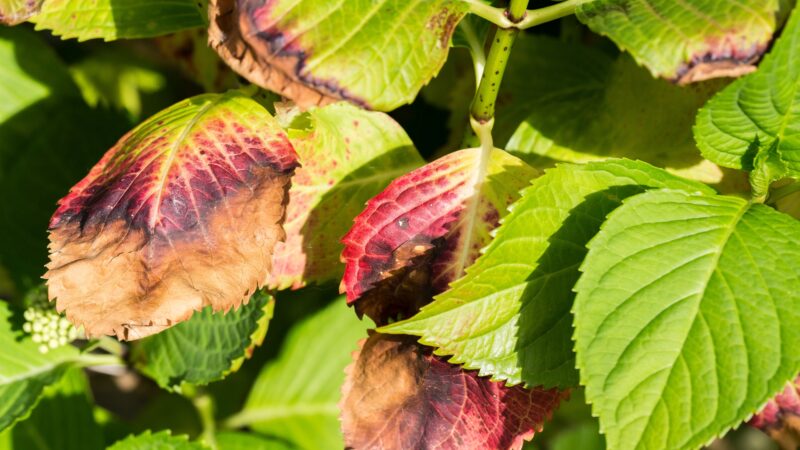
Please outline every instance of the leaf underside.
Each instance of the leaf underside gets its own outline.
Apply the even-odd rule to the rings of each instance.
[[[348,377],[343,388],[342,407],[342,425],[347,448],[378,448],[386,450],[420,448],[467,448],[481,450],[520,449],[524,441],[532,438],[557,406],[562,396],[557,389],[525,389],[518,387],[509,388],[427,354],[425,349],[408,336],[394,336],[372,333],[355,356],[355,362],[347,369]]]
[[[626,160],[610,160],[582,165],[564,164],[549,170],[522,193],[522,198],[515,203],[483,254],[452,287],[410,319],[381,328],[382,332],[410,334],[420,336],[420,342],[434,347],[437,355],[453,355],[449,360],[511,384],[569,387],[577,384],[571,333],[572,317],[569,312],[574,298],[572,288],[579,276],[578,267],[586,253],[585,245],[596,233],[608,213],[618,207],[622,199],[650,188],[670,188],[713,193],[711,189],[699,183],[684,180],[647,164]]]
[[[153,334],[189,318],[193,312],[209,305],[216,311],[226,311],[247,299],[268,276],[274,243],[283,238],[282,222],[289,181],[297,162],[293,148],[275,120],[258,103],[234,90],[226,94],[209,94],[187,99],[153,116],[123,137],[61,201],[50,223],[50,261],[46,276],[50,297],[75,325],[83,325],[87,335],[114,334],[123,339],[135,339]]]
[[[575,345],[582,384],[605,433],[609,449],[691,449],[700,447],[749,417],[796,376],[800,365],[800,286],[800,222],[761,204],[751,204],[741,198],[703,195],[672,191],[651,191],[630,198],[614,211],[588,246],[589,251],[581,269],[583,274],[576,286],[575,315]]]
[[[779,6],[779,0],[751,0],[744,2],[736,0],[708,0],[686,1],[664,0],[595,0],[580,4],[576,11],[578,18],[595,32],[609,37],[622,49],[630,52],[639,63],[649,68],[653,75],[667,78],[683,84],[719,77],[736,77],[755,70],[755,64],[768,46],[776,27],[776,16]]]
[[[301,106],[323,105],[338,100],[346,100],[369,109],[388,111],[413,100],[420,89],[439,71],[447,55],[453,30],[467,11],[466,4],[458,0],[382,0],[369,2],[314,0],[211,0],[209,43],[233,69],[252,82],[289,98]]]
[[[244,358],[252,354],[254,347],[261,344],[266,333],[274,302],[270,296],[260,291],[254,294],[247,303],[225,314],[213,314],[212,308],[208,307],[195,314],[188,320],[153,336],[141,340],[133,349],[131,359],[142,372],[152,378],[162,387],[168,389],[178,388],[183,382],[195,385],[204,385],[223,378],[238,368]]]

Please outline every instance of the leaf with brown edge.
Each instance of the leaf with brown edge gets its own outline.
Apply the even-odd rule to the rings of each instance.
[[[301,129],[289,127],[288,134],[302,165],[296,172],[292,180],[284,227],[287,234],[286,240],[276,245],[269,287],[278,289],[299,288],[309,283],[321,282],[341,278],[343,267],[339,258],[342,250],[341,239],[347,232],[366,201],[377,194],[393,180],[424,164],[406,132],[386,113],[365,111],[344,101],[319,108],[313,108],[305,115],[300,116],[297,121],[307,125]],[[279,108],[278,117],[283,117]]]
[[[520,449],[524,440],[530,440],[541,428],[564,395],[556,389],[525,389],[521,386],[507,387],[501,382],[494,382],[471,371],[466,371],[430,354],[429,350],[415,342],[415,338],[372,333],[355,356],[355,361],[348,369],[341,402],[343,432],[347,448],[388,450],[432,448],[466,448],[481,450]]]
[[[0,0],[0,24],[11,25],[15,25],[25,21],[39,11],[43,0]]]
[[[123,339],[136,339],[153,334],[189,318],[193,312],[209,305],[217,312],[240,306],[268,275],[274,243],[283,238],[282,222],[290,179],[297,164],[295,151],[275,119],[259,104],[237,90],[223,94],[202,95],[182,101],[152,117],[121,138],[61,202],[50,223],[50,261],[46,276],[50,297],[75,325],[83,325],[87,335],[114,334]]]
[[[464,269],[472,263],[491,239],[491,232],[508,212],[507,207],[519,197],[519,191],[530,183],[538,172],[516,157],[495,148],[483,164],[479,147],[449,154],[395,180],[381,193],[369,201],[344,239],[345,249],[341,255],[346,264],[341,289],[346,292],[349,305],[354,303],[358,314],[367,314],[379,326],[386,324],[389,319],[413,315],[423,305],[431,301],[432,296],[446,290],[451,282],[463,275]]]
[[[468,4],[461,0],[383,0],[367,1],[293,0],[211,0],[209,7],[209,43],[233,69],[252,82],[289,98],[302,107],[327,104],[339,100],[345,100],[369,109],[388,111],[413,100],[420,89],[437,74],[447,56],[454,28],[467,12]]]
[[[792,382],[786,384],[785,389],[765,405],[762,410],[751,419],[749,424],[767,433],[784,449],[797,449],[800,445],[800,376]]]

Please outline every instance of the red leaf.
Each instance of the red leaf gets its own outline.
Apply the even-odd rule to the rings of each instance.
[[[753,417],[749,424],[766,432],[785,449],[797,449],[800,445],[800,376],[794,382],[788,383],[785,389],[768,403],[764,407],[758,414]]]
[[[518,449],[541,428],[563,396],[555,389],[525,389],[520,386],[508,387],[446,362],[431,354],[410,337],[384,335],[374,332],[356,355],[356,361],[348,369],[341,402],[343,431],[347,448],[360,449],[407,449],[430,448]]]
[[[49,295],[76,325],[83,325],[88,335],[115,334],[120,338],[134,339],[153,334],[190,317],[193,312],[211,304],[215,310],[228,310],[244,302],[268,274],[273,246],[284,235],[281,225],[290,178],[297,163],[296,154],[275,120],[253,100],[235,91],[224,95],[204,95],[183,101],[155,115],[123,137],[61,201],[50,223],[50,261],[47,274]]]
[[[474,261],[491,238],[490,233],[507,212],[507,206],[519,197],[518,192],[530,183],[536,171],[502,150],[494,150],[488,162],[480,162],[480,149],[466,149],[448,155],[393,181],[382,193],[370,200],[343,241],[346,246],[341,256],[346,265],[342,285],[350,304],[354,303],[359,314],[366,314],[379,325],[385,324],[388,318],[412,315],[435,295],[447,289],[450,283],[462,275],[465,268]]]
[[[350,229],[354,218],[362,209],[367,200],[377,194],[394,179],[420,166],[424,163],[403,129],[388,114],[366,111],[344,102],[340,102],[321,108],[313,108],[303,115],[311,123],[301,120],[299,128],[290,128],[288,134],[302,164],[293,177],[284,225],[287,240],[276,245],[271,276],[268,284],[272,289],[299,288],[307,284],[341,279],[343,269],[339,256],[342,250],[340,239]],[[279,107],[278,116],[291,117],[297,113],[289,106],[284,114]]]

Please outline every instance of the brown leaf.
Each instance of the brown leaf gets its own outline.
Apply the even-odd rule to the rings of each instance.
[[[291,99],[301,107],[320,106],[337,101],[339,98],[309,83],[303,83],[298,79],[297,68],[302,66],[303,54],[286,50],[276,51],[280,44],[267,39],[250,39],[260,32],[254,28],[251,16],[247,14],[246,8],[253,8],[253,2],[232,0],[209,0],[209,44],[231,68],[251,82],[280,94]]]
[[[32,16],[39,12],[43,0],[5,0],[0,2],[0,24],[11,25],[15,25],[25,21]]]
[[[415,338],[372,333],[355,357],[355,361],[348,369],[341,402],[343,431],[347,448],[360,449],[402,450],[440,448],[499,449],[518,449],[541,428],[563,396],[558,390],[536,388],[528,390],[520,386],[509,387],[446,362],[430,354],[429,350],[415,342]]]
[[[46,276],[50,297],[75,325],[83,325],[87,335],[114,334],[123,339],[136,339],[158,332],[190,317],[193,312],[211,304],[215,311],[226,311],[246,301],[269,271],[273,246],[283,237],[282,223],[290,178],[297,164],[294,150],[275,120],[252,99],[234,91],[223,95],[206,95],[188,99],[153,116],[121,139],[61,202],[50,223],[50,262]]]
[[[785,450],[794,450],[800,447],[800,394],[798,386],[800,382],[800,376],[793,382],[788,383],[783,391],[767,403],[764,407],[749,423],[753,426],[760,429],[768,434]]]

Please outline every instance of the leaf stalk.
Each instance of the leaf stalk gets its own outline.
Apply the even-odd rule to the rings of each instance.
[[[527,2],[512,2],[508,9],[490,6],[478,0],[463,0],[468,4],[470,13],[474,14],[492,23],[500,29],[516,29],[523,30],[567,16],[574,14],[577,7],[592,0],[565,0],[550,6],[526,11]]]

